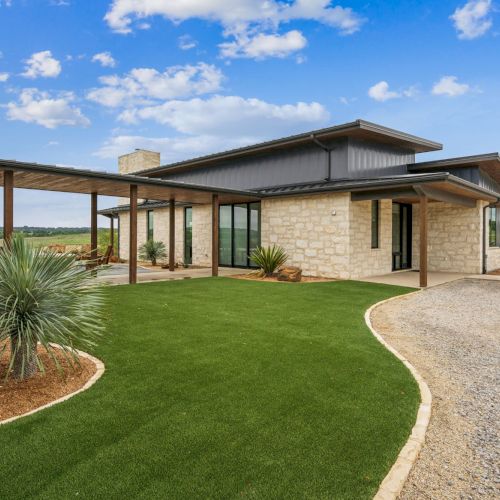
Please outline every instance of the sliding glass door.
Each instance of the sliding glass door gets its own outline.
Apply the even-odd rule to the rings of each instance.
[[[250,203],[228,205],[221,205],[219,209],[219,264],[222,266],[237,267],[253,267],[248,257],[254,248],[260,245],[260,202]]]

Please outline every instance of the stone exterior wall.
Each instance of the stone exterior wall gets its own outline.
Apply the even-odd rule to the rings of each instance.
[[[194,205],[192,211],[192,264],[199,266],[211,266],[212,252],[212,214],[211,205]]]
[[[154,241],[163,241],[168,251],[169,241],[169,208],[161,208],[154,210],[153,223]],[[175,259],[176,263],[182,263],[184,260],[184,209],[181,207],[176,207],[175,214],[175,237],[176,241],[175,248]],[[120,222],[120,258],[128,260],[129,256],[129,212],[119,214]],[[147,210],[139,210],[137,214],[137,231],[138,233],[137,240],[138,250],[147,240]]]
[[[475,208],[469,208],[441,202],[429,202],[428,207],[428,271],[454,272],[478,274],[482,272],[482,252],[483,216],[482,203],[478,202]],[[413,226],[412,265],[413,269],[419,269],[420,242],[419,229],[419,204],[414,204],[413,209]]]
[[[302,268],[304,275],[313,276],[327,276],[341,278],[350,278],[349,259],[349,212],[350,198],[347,193],[341,194],[326,194],[302,197],[275,198],[261,200],[261,241],[263,246],[275,244],[282,246],[289,256],[288,264]]]
[[[485,233],[486,262],[486,271],[489,272],[495,270],[500,269],[500,247],[489,247],[489,233],[488,229]],[[488,216],[488,210],[487,212],[487,218]],[[500,245],[500,241],[498,244]],[[483,215],[484,217],[484,210]]]
[[[364,277],[373,276],[390,273],[392,270],[392,200],[381,200],[379,206],[379,247],[375,249],[371,249],[371,201],[351,202],[350,207],[350,277],[354,279]]]

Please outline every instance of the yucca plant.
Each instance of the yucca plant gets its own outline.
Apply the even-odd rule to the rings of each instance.
[[[20,236],[14,236],[10,243],[0,250],[0,357],[6,351],[9,341],[11,347],[10,358],[6,378],[9,374],[18,379],[23,379],[33,376],[38,370],[44,371],[43,363],[37,354],[37,347],[39,343],[57,366],[61,367],[55,354],[55,348],[53,344],[57,344],[70,364],[78,363],[75,346],[90,351],[103,331],[102,317],[104,305],[103,288],[94,282],[92,273],[81,266],[76,266],[74,254],[60,254],[31,246]]]
[[[270,276],[286,262],[288,258],[287,254],[282,247],[275,245],[268,247],[262,247],[260,246],[254,249],[250,256],[250,260],[258,266],[262,274],[266,276]]]
[[[151,261],[151,262],[154,267],[157,263],[157,260],[165,258],[167,255],[165,246],[163,242],[150,239],[144,244],[140,247],[139,252],[139,259]]]

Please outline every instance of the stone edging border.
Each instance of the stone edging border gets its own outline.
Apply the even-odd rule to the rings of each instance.
[[[88,359],[94,363],[96,367],[96,371],[92,377],[79,389],[66,395],[23,414],[11,417],[4,420],[0,421],[0,426],[6,424],[10,423],[21,418],[31,415],[65,401],[82,392],[88,389],[98,381],[104,373],[105,369],[105,365],[102,361],[87,353],[79,350],[75,350],[77,354],[81,357]]]
[[[374,497],[374,500],[393,500],[397,498],[401,492],[403,487],[424,443],[426,431],[428,427],[431,415],[432,396],[429,388],[426,382],[411,363],[395,349],[385,341],[381,335],[376,331],[371,322],[371,313],[375,308],[391,301],[405,297],[414,293],[421,293],[420,290],[409,294],[389,298],[373,305],[365,312],[365,321],[370,330],[377,340],[387,349],[392,353],[407,367],[418,384],[420,392],[421,402],[419,407],[415,424],[408,440],[400,452],[396,461],[380,485],[379,489]]]

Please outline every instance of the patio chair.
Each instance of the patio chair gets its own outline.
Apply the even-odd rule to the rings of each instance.
[[[100,266],[109,264],[109,261],[111,256],[113,252],[113,247],[112,245],[108,245],[104,254],[105,255],[99,255],[99,253],[95,259],[90,258],[88,263],[87,261],[86,265],[86,269],[91,269]]]

